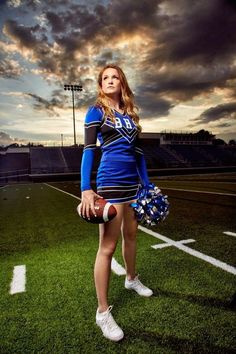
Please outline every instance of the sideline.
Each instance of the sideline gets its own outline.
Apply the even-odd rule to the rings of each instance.
[[[79,199],[77,200],[81,200],[82,199],[74,195],[63,190],[56,187],[50,185],[46,183],[43,184],[45,185],[56,190],[71,196],[74,198]]]
[[[166,190],[171,190],[187,192],[202,193],[209,194],[220,195],[227,196],[231,196],[236,197],[236,192],[235,194],[225,193],[216,192],[204,191],[191,190],[185,189],[174,188],[166,187],[160,187],[161,189]]]

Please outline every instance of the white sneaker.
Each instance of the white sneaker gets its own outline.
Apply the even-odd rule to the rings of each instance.
[[[139,279],[138,280],[138,275],[132,280],[128,280],[126,276],[125,283],[125,288],[131,290],[131,289],[136,291],[140,296],[150,297],[153,293],[153,291],[147,287],[143,285]]]
[[[110,305],[106,311],[101,313],[97,310],[96,317],[96,324],[100,327],[102,331],[104,336],[108,339],[112,340],[113,341],[117,341],[121,340],[124,336],[124,334],[122,330],[117,324],[114,319],[111,313],[112,307]]]

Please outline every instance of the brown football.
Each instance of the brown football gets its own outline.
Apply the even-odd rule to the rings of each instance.
[[[84,217],[81,214],[80,210],[80,206],[81,204],[78,205],[77,210],[78,213],[85,221],[97,224],[104,223],[113,219],[117,214],[116,208],[109,202],[104,199],[100,198],[96,200],[94,205],[96,213],[95,217],[90,208],[89,215],[90,213],[90,218]]]

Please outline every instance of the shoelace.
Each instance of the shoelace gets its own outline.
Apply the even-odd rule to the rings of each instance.
[[[138,275],[137,275],[134,280],[136,286],[137,285],[141,287],[141,288],[145,290],[147,287],[141,283],[141,282],[138,277],[140,276]]]
[[[113,307],[114,306],[110,305],[107,310],[107,312],[106,316],[102,319],[102,323],[107,326],[109,330],[114,330],[118,328],[118,326],[112,316],[111,311]]]

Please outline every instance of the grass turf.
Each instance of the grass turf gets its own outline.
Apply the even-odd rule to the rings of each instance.
[[[124,277],[111,274],[110,303],[114,304],[113,316],[125,331],[125,339],[119,343],[112,343],[103,338],[95,323],[96,299],[93,282],[93,265],[98,243],[96,226],[88,224],[78,218],[75,211],[78,200],[43,185],[32,185],[10,186],[0,190],[1,221],[0,226],[1,239],[0,244],[1,253],[0,294],[1,311],[0,316],[0,352],[5,353],[179,353],[233,353],[235,348],[235,308],[230,305],[235,291],[235,276],[171,247],[160,250],[151,249],[151,245],[163,242],[138,231],[138,247],[137,268],[144,283],[150,286],[154,291],[154,297],[145,299],[123,288]],[[202,195],[168,190],[171,207],[171,212],[166,222],[156,227],[156,231],[174,240],[193,238],[197,241],[188,246],[233,265],[234,261],[235,238],[224,235],[223,231],[236,231],[233,197],[218,196],[213,199]],[[9,295],[13,266],[25,263],[27,271],[26,293]],[[74,192],[79,195],[77,183],[65,183],[57,185],[69,192]],[[122,265],[121,247],[119,242],[115,257]],[[187,186],[183,182],[182,189]]]

